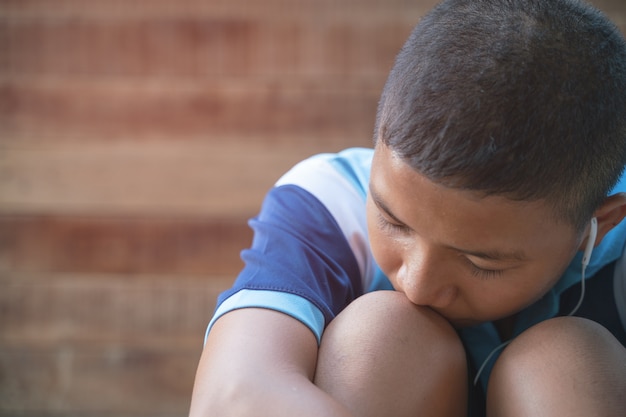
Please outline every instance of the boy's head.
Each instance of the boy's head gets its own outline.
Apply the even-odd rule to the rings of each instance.
[[[451,188],[473,190],[485,195],[499,195],[514,200],[535,201],[544,200],[554,209],[555,219],[569,223],[581,230],[620,176],[626,161],[626,44],[621,34],[603,15],[589,6],[575,0],[446,0],[439,5],[419,23],[401,51],[383,92],[378,110],[375,137],[415,170],[434,182]]]

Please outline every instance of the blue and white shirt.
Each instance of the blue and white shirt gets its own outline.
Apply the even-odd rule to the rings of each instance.
[[[392,288],[391,284],[378,267],[372,255],[368,240],[365,207],[373,149],[353,148],[334,154],[320,154],[300,162],[283,176],[267,194],[259,215],[250,221],[254,236],[251,248],[241,252],[245,265],[232,287],[220,295],[216,311],[207,331],[220,316],[235,309],[254,307],[276,310],[292,316],[310,328],[319,342],[326,325],[354,299],[367,292]],[[568,288],[580,282],[582,254],[579,253],[554,288],[539,301],[520,313],[514,333],[517,335],[534,324],[556,315],[559,307],[559,295]],[[492,322],[461,330],[460,335],[474,363],[481,364],[501,341]],[[626,222],[622,222],[606,236],[595,250],[586,272],[590,278],[604,266],[622,257],[626,235]],[[615,295],[621,322],[626,330],[626,266],[620,267],[618,262],[615,283]],[[497,355],[493,357],[480,377],[484,387]],[[626,191],[626,180],[624,176],[613,192]]]

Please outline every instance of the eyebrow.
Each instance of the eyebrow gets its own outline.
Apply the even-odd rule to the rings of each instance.
[[[400,224],[405,225],[405,223],[401,220],[396,217],[389,208],[382,200],[376,191],[375,191],[370,182],[369,188],[370,194],[374,203],[375,203],[378,208],[385,212],[385,214],[391,218],[394,221]]]
[[[468,255],[483,259],[497,261],[505,261],[510,260],[523,262],[528,260],[527,254],[520,250],[509,251],[495,250],[470,250],[456,247],[449,245],[445,245],[446,248]],[[374,203],[375,203],[378,208],[385,212],[386,215],[399,224],[406,225],[403,221],[396,217],[374,189],[370,183],[369,188],[370,194]]]

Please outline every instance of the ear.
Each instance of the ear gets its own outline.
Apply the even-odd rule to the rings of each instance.
[[[601,242],[605,235],[622,221],[626,216],[626,193],[619,193],[607,197],[603,204],[594,212],[594,216],[597,218],[598,226],[598,230],[595,244],[596,246]],[[580,250],[584,250],[587,238],[580,245]]]

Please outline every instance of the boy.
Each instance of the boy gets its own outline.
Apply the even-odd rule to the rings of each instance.
[[[399,54],[382,94],[376,121],[374,150],[354,149],[335,155],[321,155],[302,162],[285,175],[269,193],[258,217],[250,222],[256,233],[251,249],[242,253],[246,266],[231,289],[222,295],[209,329],[192,399],[192,416],[453,416],[472,415],[513,416],[622,416],[626,407],[626,265],[622,262],[625,239],[626,181],[620,180],[626,160],[626,44],[616,28],[596,10],[575,0],[446,0],[420,22]]]

